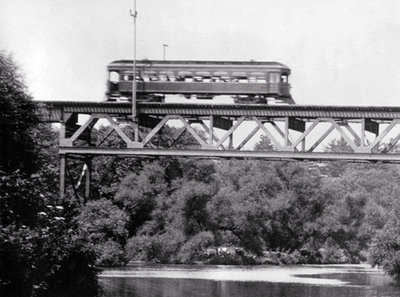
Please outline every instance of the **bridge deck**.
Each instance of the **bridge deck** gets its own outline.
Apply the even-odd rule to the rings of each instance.
[[[400,107],[346,106],[295,105],[258,105],[254,104],[250,105],[236,104],[188,104],[166,103],[137,103],[137,109],[139,114],[154,115],[210,116],[226,116],[239,117],[243,116],[250,117],[254,116],[261,117],[292,117],[308,119],[325,118],[356,119],[364,118],[380,120],[390,120],[400,118]],[[42,120],[49,122],[60,122],[62,119],[62,113],[74,113],[87,114],[100,113],[112,115],[131,115],[131,103],[101,102],[58,101],[38,101],[45,106],[42,115]]]

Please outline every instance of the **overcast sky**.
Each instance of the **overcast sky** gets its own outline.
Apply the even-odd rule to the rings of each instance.
[[[357,105],[400,105],[400,0],[281,0],[277,1],[263,0],[236,1],[231,0],[137,0],[137,58],[163,59],[163,44],[168,44],[166,59],[217,60],[242,60],[277,61],[288,65],[292,70],[292,94],[298,104]],[[0,49],[12,54],[24,72],[29,89],[37,100],[85,100],[100,101],[105,100],[106,65],[113,60],[133,58],[133,23],[128,11],[133,7],[133,0],[0,0]]]

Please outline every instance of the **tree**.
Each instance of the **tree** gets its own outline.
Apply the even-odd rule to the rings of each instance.
[[[259,142],[256,143],[254,147],[254,150],[257,151],[272,151],[276,150],[275,146],[271,143],[271,141],[267,136],[263,135],[261,135]]]
[[[6,56],[5,52],[0,52],[0,152],[0,170],[6,173],[10,173],[16,170],[21,170],[27,174],[34,172],[37,168],[36,159],[35,142],[32,136],[32,130],[38,122],[38,118],[36,112],[36,107],[28,93],[16,66],[14,62],[10,56]]]
[[[381,267],[392,276],[397,279],[400,279],[400,208],[397,203],[397,206],[390,212],[387,223],[385,225],[382,229],[378,231],[376,235],[373,239],[372,244],[370,250],[369,262],[374,266],[376,265]]]
[[[2,296],[40,297],[55,296],[96,296],[98,292],[97,271],[94,265],[95,258],[92,249],[76,237],[76,230],[67,218],[69,214],[64,208],[54,206],[55,199],[51,187],[54,183],[54,166],[47,169],[41,168],[47,165],[54,164],[50,155],[45,152],[52,144],[53,136],[47,126],[37,124],[36,106],[28,94],[15,65],[11,58],[0,52],[0,142],[0,291]]]
[[[165,169],[157,162],[145,164],[139,174],[133,173],[127,176],[122,182],[115,198],[116,203],[129,214],[130,218],[128,228],[130,237],[131,236],[135,235],[139,228],[147,221],[151,219],[151,214],[156,205],[156,196],[166,196],[168,187],[166,182]]]
[[[126,213],[113,204],[110,200],[100,199],[101,200],[91,201],[86,204],[80,213],[75,219],[78,227],[79,236],[94,245],[94,249],[97,255],[97,259],[96,263],[99,265],[108,266],[122,265],[125,264],[126,258],[122,247],[126,244],[128,233],[127,225],[129,217]]]
[[[171,212],[175,214],[175,217],[178,221],[185,235],[192,236],[200,232],[208,230],[208,214],[206,208],[207,204],[215,193],[214,187],[208,184],[196,181],[188,181],[183,184],[181,188],[177,189],[171,196],[172,199],[176,201],[175,208],[171,208]]]

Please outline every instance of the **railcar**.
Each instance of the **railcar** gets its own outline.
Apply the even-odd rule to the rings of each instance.
[[[212,99],[218,96],[225,95],[233,97],[235,103],[268,103],[267,99],[272,98],[279,102],[293,104],[294,102],[290,93],[290,85],[289,81],[290,69],[285,65],[277,62],[239,61],[191,61],[137,60],[135,77],[137,97],[137,101],[162,101],[165,95],[172,94],[180,95],[186,98]],[[132,99],[133,69],[133,60],[117,60],[107,65],[108,77],[106,97],[110,101],[128,101]]]

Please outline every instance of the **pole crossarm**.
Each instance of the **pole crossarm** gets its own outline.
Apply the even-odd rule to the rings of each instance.
[[[176,155],[203,157],[234,157],[283,159],[298,160],[340,160],[396,162],[400,159],[400,150],[397,145],[400,140],[400,107],[316,106],[292,105],[254,105],[150,103],[137,102],[139,132],[138,137],[124,129],[131,120],[131,104],[116,102],[81,102],[41,101],[42,111],[41,119],[45,122],[60,122],[60,153],[67,154],[99,155],[103,153],[108,154],[112,148],[107,146],[107,139],[111,134],[118,135],[125,145],[126,152],[121,154],[121,148],[116,148],[117,155],[132,156],[144,155],[173,156],[181,146],[178,142],[184,134],[193,138],[195,144],[185,149],[186,153],[180,152]],[[348,149],[346,154],[331,154],[325,151],[331,142],[342,138]],[[98,121],[107,126],[99,141],[89,141],[91,132]],[[271,145],[264,149],[271,152],[257,153],[252,150],[260,140],[260,135],[264,135]],[[170,135],[165,134],[171,127],[176,127]],[[262,146],[257,146],[257,150],[263,150]]]

